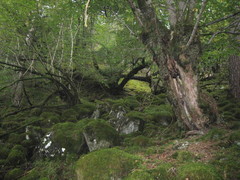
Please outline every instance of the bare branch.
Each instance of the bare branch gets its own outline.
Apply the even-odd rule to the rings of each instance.
[[[132,10],[132,11],[138,22],[141,27],[145,27],[144,26],[141,19],[137,13],[137,11],[140,15],[141,13],[141,12],[131,0],[127,0],[127,1],[129,4]]]
[[[121,18],[117,15],[118,14],[112,11],[119,21],[129,30],[132,35],[134,35],[138,40],[138,37],[134,31],[133,33],[133,31]]]
[[[189,47],[189,46],[192,42],[197,30],[197,28],[198,26],[202,15],[207,2],[207,0],[203,0],[202,6],[200,10],[200,12],[198,16],[197,20],[193,29],[192,33],[188,42],[186,45],[186,48]]]
[[[227,16],[213,21],[203,25],[200,27],[205,27],[211,25],[222,21],[233,17],[239,14],[240,14],[240,11],[237,12],[232,14],[231,14]]]
[[[85,11],[84,16],[85,14],[85,20],[84,18],[85,23],[85,27],[87,27],[87,19],[88,17],[87,12],[90,1],[91,0],[88,0],[86,4]]]

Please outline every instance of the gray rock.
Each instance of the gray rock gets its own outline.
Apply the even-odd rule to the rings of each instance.
[[[175,150],[178,150],[187,149],[189,145],[189,142],[188,141],[180,142],[177,140],[175,140],[172,148]]]
[[[118,108],[114,109],[111,110],[109,114],[110,118],[109,123],[121,134],[130,134],[130,133],[138,131],[140,126],[140,120],[134,120],[132,121],[126,116],[127,112],[123,107],[119,106]]]
[[[96,150],[103,148],[108,148],[112,146],[112,143],[106,140],[99,140],[99,142],[96,138],[89,134],[85,133],[83,133],[87,144],[90,151],[90,152]]]

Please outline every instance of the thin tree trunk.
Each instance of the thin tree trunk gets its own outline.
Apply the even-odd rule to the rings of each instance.
[[[230,90],[235,99],[240,99],[240,57],[236,55],[231,55],[229,58],[229,80]]]

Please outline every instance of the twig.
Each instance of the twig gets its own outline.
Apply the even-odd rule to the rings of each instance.
[[[232,14],[231,14],[227,16],[213,21],[203,25],[200,27],[205,27],[211,25],[222,21],[235,16],[239,14],[240,14],[240,11],[237,12]]]
[[[86,4],[85,11],[84,16],[85,14],[85,21],[84,19],[85,25],[86,28],[87,26],[87,17],[88,19],[87,11],[89,6],[90,0],[88,0]]]
[[[207,0],[204,0],[202,4],[202,6],[200,10],[200,12],[198,16],[197,20],[193,29],[192,33],[188,42],[186,45],[186,48],[188,48],[190,44],[191,44],[196,33],[197,29],[198,26],[202,15],[207,2]]]

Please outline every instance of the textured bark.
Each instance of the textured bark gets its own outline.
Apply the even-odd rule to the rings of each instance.
[[[136,15],[140,19],[143,24],[141,38],[143,43],[153,55],[153,60],[158,64],[160,75],[167,88],[168,94],[178,120],[182,121],[190,130],[201,130],[205,129],[205,125],[210,122],[209,116],[204,114],[199,104],[199,98],[201,95],[198,86],[198,76],[194,73],[198,62],[198,58],[201,52],[201,48],[199,40],[195,35],[197,31],[196,30],[201,14],[200,14],[197,22],[193,22],[192,14],[192,10],[195,6],[195,1],[180,2],[180,11],[176,12],[176,1],[170,0],[167,1],[169,9],[169,18],[171,26],[171,30],[169,30],[157,19],[154,8],[151,4],[147,4],[144,0],[137,0],[140,13]],[[186,12],[186,5],[188,5],[189,16],[185,17],[186,24],[182,23],[182,18],[178,18],[179,14]],[[136,8],[129,3],[132,9]],[[209,106],[215,105],[214,103],[210,103]],[[216,107],[211,107],[210,109],[216,109]],[[132,10],[136,12],[138,10]]]
[[[17,107],[19,107],[23,98],[24,91],[23,90],[23,81],[19,81],[18,83],[13,86],[13,96],[14,94],[13,101],[13,105]],[[23,74],[22,72],[19,72],[19,78],[21,78]]]
[[[240,57],[236,55],[233,55],[229,57],[229,80],[230,90],[233,95],[235,98],[240,99]]]

